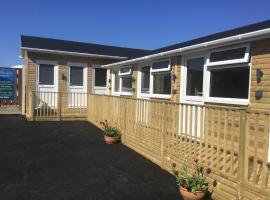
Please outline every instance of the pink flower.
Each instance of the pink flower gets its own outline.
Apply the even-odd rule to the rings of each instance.
[[[207,168],[206,171],[207,174],[210,174],[211,173],[211,169],[209,168]]]
[[[176,163],[172,163],[172,167],[175,168],[176,167]]]

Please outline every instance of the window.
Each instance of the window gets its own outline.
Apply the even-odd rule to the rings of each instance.
[[[168,96],[171,92],[171,74],[169,73],[154,73],[153,76],[153,93],[156,94],[168,94]]]
[[[187,82],[186,95],[191,96],[202,96],[203,82],[203,72],[204,62],[204,58],[196,58],[194,59],[189,59],[187,62]]]
[[[118,70],[115,70],[114,73],[114,88],[113,92],[117,94],[117,93],[125,95],[131,95],[132,91],[132,82],[131,67],[123,67]]]
[[[100,68],[96,68],[94,69],[95,71],[95,78],[94,76],[95,82],[95,86],[98,87],[106,87],[107,77],[107,69]]]
[[[170,64],[170,60],[162,60],[160,61],[156,61],[149,65],[142,66],[141,68],[139,78],[140,76],[139,88],[140,88],[139,92],[142,96],[147,98],[151,97],[158,98],[170,98],[171,92],[171,75]]]
[[[196,103],[200,104],[206,102],[232,104],[247,105],[249,101],[250,67],[249,63],[249,51],[250,47],[249,43],[244,45],[239,45],[227,47],[207,52],[199,53],[197,57],[192,56],[186,56],[181,71],[181,93],[180,97],[182,103]]]
[[[241,48],[233,49],[223,51],[215,52],[211,53],[210,58],[210,62],[224,61],[228,60],[239,59],[243,58],[245,55],[246,48],[244,47]]]
[[[130,76],[123,76],[122,79],[122,90],[120,91],[125,92],[130,92],[131,94],[132,90],[132,77]]]
[[[152,70],[153,72],[158,71],[166,71],[170,69],[170,67],[169,60],[164,60],[166,61],[162,61],[153,63],[152,68]]]
[[[141,93],[149,93],[150,91],[150,66],[144,66],[146,67],[142,67],[141,74]]]
[[[219,50],[214,50],[210,52],[210,55],[207,64],[209,66],[223,65],[228,64],[241,63],[245,63],[249,61],[249,55],[250,45],[246,45],[239,45],[231,47],[226,47]]]
[[[220,69],[213,69],[209,72],[211,73],[210,78],[210,97],[231,98],[248,99],[249,81],[249,66],[246,66],[242,67],[236,67]]]
[[[124,66],[126,67],[121,67],[120,70],[119,74],[122,75],[130,75],[131,73],[131,67],[129,66]]]
[[[40,64],[39,67],[39,84],[42,85],[54,85],[54,65],[44,64]]]
[[[83,86],[83,67],[79,67],[75,66],[77,67],[70,66],[70,86]]]

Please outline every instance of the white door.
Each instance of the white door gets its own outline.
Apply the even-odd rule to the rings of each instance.
[[[102,68],[98,65],[93,65],[93,93],[96,94],[106,94],[108,93],[107,82],[107,78],[110,70]]]
[[[37,81],[37,106],[40,107],[46,106],[53,107],[57,107],[57,103],[58,93],[57,95],[58,89],[58,69],[57,62],[53,61],[46,61],[38,60],[37,63],[37,75],[36,73]]]
[[[68,103],[69,107],[73,108],[77,108],[86,107],[87,105],[87,64],[79,63],[68,63],[68,75],[69,73],[68,80]]]
[[[187,56],[183,57],[182,61],[181,74],[181,86],[180,103],[185,103],[180,106],[180,124],[181,130],[179,130],[181,134],[186,134],[193,139],[195,138],[200,139],[200,134],[204,129],[203,124],[205,112],[203,108],[203,104],[204,102],[203,97],[205,88],[204,83],[206,56],[205,52],[200,54],[195,54],[191,56]]]

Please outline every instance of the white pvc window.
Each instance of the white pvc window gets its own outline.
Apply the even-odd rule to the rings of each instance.
[[[42,85],[54,85],[54,65],[46,64],[40,64],[39,67],[39,84]]]
[[[249,61],[249,57],[250,45],[248,44],[244,44],[246,45],[238,45],[231,47],[227,47],[215,50],[210,51],[209,56],[209,57],[207,60],[207,66],[213,66],[230,64],[241,63],[245,63]]]
[[[171,96],[171,73],[170,60],[166,59],[167,60],[156,61],[150,64],[141,65],[139,72],[138,81],[138,93],[139,97],[146,98],[154,97],[155,98],[170,98]]]
[[[132,80],[131,67],[123,67],[119,69],[118,69],[113,72],[113,95],[132,95]]]
[[[221,103],[232,104],[247,105],[249,102],[250,74],[249,53],[249,44],[244,45],[240,45],[222,48],[205,53],[184,57],[181,69],[181,93],[180,98],[182,103],[197,103],[201,104],[205,102]]]

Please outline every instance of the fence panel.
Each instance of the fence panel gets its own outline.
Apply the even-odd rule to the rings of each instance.
[[[270,180],[269,176],[270,172],[267,163],[269,157],[269,129],[270,117],[268,113],[259,113],[238,108],[204,105],[204,106],[174,103],[163,101],[149,100],[110,96],[93,95],[89,95],[88,102],[88,117],[89,121],[99,126],[99,121],[106,119],[110,122],[114,123],[120,128],[122,135],[123,143],[151,160],[167,170],[171,169],[171,163],[175,162],[181,165],[186,164],[191,172],[193,168],[192,159],[195,156],[199,158],[201,164],[212,169],[215,179],[219,181],[222,185],[222,189],[218,190],[220,198],[223,194],[227,198],[240,198],[245,197],[250,199],[259,195],[266,196],[270,196]]]

